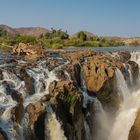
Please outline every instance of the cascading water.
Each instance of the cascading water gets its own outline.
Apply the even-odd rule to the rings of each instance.
[[[47,103],[46,102],[47,106],[46,104],[47,108],[47,112],[48,112],[45,122],[46,122],[46,139],[48,138],[50,140],[67,140],[67,139],[64,134],[64,132],[61,128],[61,126],[60,122],[56,119],[56,115],[55,114],[51,108],[51,106]]]
[[[18,126],[18,130],[15,130],[15,125],[13,121],[11,119],[12,114],[11,112],[13,108],[17,105],[17,102],[12,99],[11,94],[10,96],[8,92],[7,94],[7,85],[6,87],[4,83],[5,81],[10,88],[11,89],[17,91],[17,93],[21,94],[23,99],[24,99],[23,106],[24,104],[24,109],[30,103],[34,104],[35,103],[41,99],[44,95],[49,93],[48,89],[51,82],[55,80],[57,81],[60,80],[56,77],[55,72],[56,70],[61,68],[64,65],[68,63],[68,62],[65,63],[55,68],[51,71],[49,71],[46,65],[45,66],[46,61],[38,61],[36,67],[32,68],[27,68],[26,71],[34,80],[34,90],[36,92],[32,95],[28,95],[25,90],[26,89],[24,81],[23,81],[17,76],[13,73],[5,70],[2,73],[3,80],[0,80],[0,128],[4,131],[5,131],[8,138],[8,140],[15,140],[17,139],[24,140],[23,132],[27,127],[28,123],[28,115],[26,112],[23,117],[21,124],[17,124]],[[50,136],[49,140],[53,140],[57,139],[66,140],[66,138],[62,129],[61,130],[61,125],[59,121],[57,120],[54,112],[52,113],[53,112],[49,113],[46,119],[48,123],[46,129],[46,130]],[[18,63],[22,63],[26,64],[26,62],[24,61],[18,61]],[[58,131],[54,131],[54,127],[56,130]]]
[[[140,90],[136,91],[130,92],[131,91],[128,87],[125,80],[124,79],[123,75],[120,70],[117,69],[116,72],[117,84],[119,91],[119,95],[123,97],[122,103],[120,104],[120,108],[118,112],[117,111],[116,120],[115,118],[114,123],[111,130],[110,135],[108,139],[109,140],[128,140],[128,138],[129,132],[131,128],[134,123],[136,116],[137,109],[140,107]]]
[[[119,69],[116,69],[116,75],[117,85],[118,91],[119,89],[118,93],[123,99],[124,100],[127,98],[130,93],[129,89],[128,88],[127,84],[122,73]]]
[[[84,77],[82,71],[80,75],[81,77],[81,85],[80,90],[83,94],[84,99],[83,103],[83,107],[85,107],[86,109],[88,102],[89,102],[93,103],[93,107],[92,109],[94,113],[95,114],[90,114],[92,113],[88,112],[89,114],[88,115],[94,120],[92,121],[96,121],[96,123],[98,126],[96,134],[95,135],[94,130],[90,130],[90,127],[86,120],[85,119],[84,124],[86,132],[86,140],[105,140],[105,139],[107,136],[109,129],[109,121],[106,113],[103,108],[101,103],[97,98],[89,96],[88,93],[85,83]]]
[[[81,72],[81,87],[78,88],[83,94],[84,98],[83,107],[86,109],[89,102],[93,103],[92,110],[95,113],[88,112],[86,117],[87,117],[84,121],[84,125],[86,136],[86,140],[127,140],[128,138],[129,132],[135,120],[137,111],[140,107],[140,89],[137,90],[128,88],[128,84],[122,73],[119,69],[116,69],[116,75],[118,94],[122,100],[120,106],[113,123],[111,117],[109,113],[104,110],[102,104],[97,98],[89,96],[85,83],[84,78]],[[15,124],[11,119],[13,108],[18,104],[11,96],[7,91],[7,85],[13,90],[17,91],[18,94],[22,95],[24,108],[25,109],[29,103],[33,104],[39,101],[44,95],[49,94],[48,88],[50,83],[55,80],[57,81],[59,80],[56,75],[56,71],[62,68],[62,66],[67,64],[67,62],[57,67],[50,71],[49,71],[45,61],[41,60],[43,61],[38,61],[35,67],[30,67],[26,68],[27,74],[31,76],[34,80],[34,93],[30,95],[26,92],[25,82],[23,81],[15,74],[6,70],[3,70],[2,75],[2,80],[0,80],[0,128],[5,131],[9,140],[15,140],[17,139],[24,140],[24,129],[28,128],[29,118],[28,113],[24,113],[24,115],[22,119],[21,124],[18,124],[18,133],[15,129]],[[67,139],[61,126],[61,122],[57,118],[51,107],[48,103],[45,103],[46,107],[47,114],[45,118],[45,140],[65,140]],[[136,61],[140,66],[140,53],[132,53],[132,57],[131,60]],[[94,121],[96,121],[94,130],[91,130],[90,121],[86,120],[89,114]],[[131,68],[129,65],[128,72],[130,77],[129,78],[131,86],[134,80],[131,72]],[[68,80],[71,80],[71,76],[65,70],[64,73],[68,78]],[[11,67],[11,64],[1,65],[0,68]],[[26,61],[18,61],[18,63],[22,63],[26,64]],[[96,128],[96,134],[94,132]]]

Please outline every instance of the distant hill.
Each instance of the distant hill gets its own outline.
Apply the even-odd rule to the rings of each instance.
[[[25,35],[38,36],[42,34],[44,34],[48,32],[49,32],[49,30],[45,28],[39,27],[28,27],[14,28],[10,27],[6,25],[0,25],[0,29],[2,29],[6,31],[8,32],[6,33],[9,33],[11,35],[17,35],[15,34]]]
[[[26,27],[28,28],[22,27],[24,28],[18,28],[14,29],[16,30],[17,33],[18,31],[18,34],[23,35],[28,35],[35,36],[39,36],[40,34],[44,34],[50,31],[45,28],[37,27]]]
[[[2,25],[4,24],[0,25],[0,29],[4,30],[5,31],[9,34],[11,35],[15,35],[18,34],[16,30],[15,29],[10,27],[6,25]]]

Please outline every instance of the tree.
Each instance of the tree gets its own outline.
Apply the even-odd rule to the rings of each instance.
[[[87,39],[87,35],[82,31],[81,31],[77,34],[77,38],[83,41],[86,41]]]
[[[7,34],[7,32],[5,30],[1,29],[0,30],[0,37],[8,35]]]

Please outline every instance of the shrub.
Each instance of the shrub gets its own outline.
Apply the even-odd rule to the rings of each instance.
[[[19,42],[25,43],[29,43],[33,44],[37,43],[37,41],[35,37],[31,36],[24,36],[26,35],[22,36],[19,35],[15,37],[16,44],[17,43],[21,43]]]
[[[52,47],[54,49],[62,49],[63,47],[63,45],[61,44],[53,44]]]
[[[77,38],[83,41],[86,41],[87,39],[87,35],[82,31],[81,31],[77,34]]]

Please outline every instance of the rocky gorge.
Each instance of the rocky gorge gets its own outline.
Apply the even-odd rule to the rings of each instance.
[[[17,46],[13,47],[12,53],[6,53],[0,57],[0,135],[0,140],[32,140],[30,139],[39,140],[140,140],[140,90],[139,86],[140,82],[140,75],[139,71],[140,59],[140,52],[107,52],[107,53],[90,50],[69,51],[63,50],[49,51],[45,50],[45,52],[41,46],[29,46],[21,43]]]

